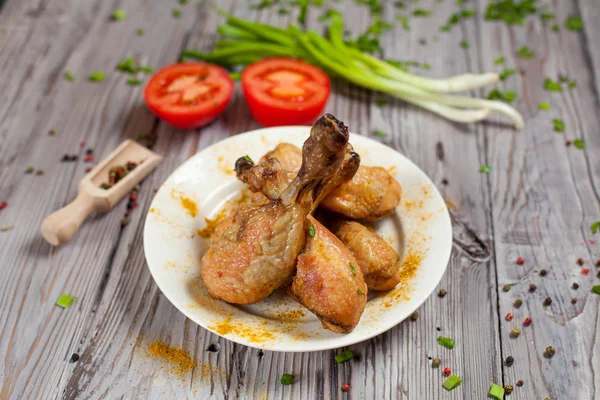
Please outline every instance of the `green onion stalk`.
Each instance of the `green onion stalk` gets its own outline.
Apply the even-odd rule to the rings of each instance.
[[[495,111],[511,119],[517,129],[521,129],[524,124],[522,116],[514,108],[503,102],[450,94],[456,92],[480,88],[500,81],[497,73],[466,74],[444,79],[436,79],[416,76],[390,63],[363,52],[347,44],[343,39],[343,20],[338,16],[334,16],[331,20],[327,39],[314,31],[303,32],[297,26],[291,26],[287,29],[244,20],[223,12],[226,18],[226,23],[218,27],[218,32],[225,38],[216,42],[214,51],[208,53],[191,50],[185,50],[182,55],[183,60],[192,58],[230,67],[239,65],[244,66],[265,58],[274,57],[291,57],[308,62],[326,71],[330,76],[342,78],[360,86],[388,94],[425,109],[453,121],[464,123],[477,122],[487,118],[491,112]]]

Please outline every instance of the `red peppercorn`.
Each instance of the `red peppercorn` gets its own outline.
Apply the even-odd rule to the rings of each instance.
[[[120,169],[117,169],[116,174],[118,175],[122,175],[124,171],[122,168],[118,168]]]
[[[583,268],[581,271],[582,274],[586,276],[589,274],[590,270],[589,268]]]
[[[116,177],[112,176],[109,178],[109,183],[113,183],[114,185],[115,181],[115,178]]]
[[[138,207],[139,204],[136,202],[135,201],[132,205],[132,209],[133,207],[134,209]]]
[[[350,385],[348,383],[344,383],[342,386],[342,391],[346,392],[350,390]]]
[[[446,367],[443,371],[444,375],[448,376],[451,375],[452,372],[450,368]]]
[[[592,239],[589,239],[589,243],[593,245],[594,243],[595,245],[596,241]]]
[[[93,169],[90,167],[88,167],[85,169],[86,173],[88,173]]]
[[[525,261],[526,260],[522,257],[517,258],[517,261],[516,261],[518,265],[523,265]]]
[[[84,162],[92,162],[93,160],[93,155],[86,155],[84,160],[86,161]]]
[[[8,205],[9,204],[5,201],[2,201],[0,204],[0,209],[5,209]]]
[[[124,215],[126,217],[128,217],[130,215],[130,211],[128,210],[127,210]]]
[[[523,324],[526,326],[528,326],[532,323],[532,319],[529,317],[528,317],[524,320]]]
[[[130,201],[135,201],[136,199],[136,195],[135,193],[131,193],[130,196]]]
[[[572,141],[568,140],[565,142],[565,144],[568,148],[572,143]]]
[[[512,313],[508,312],[510,313],[507,313],[505,318],[507,321],[511,321],[513,318],[514,317]]]
[[[83,148],[86,146],[86,142],[84,141],[83,140],[80,144],[80,147]]]

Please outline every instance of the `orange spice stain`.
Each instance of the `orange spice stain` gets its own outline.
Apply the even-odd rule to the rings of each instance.
[[[431,189],[432,188],[428,186],[424,186],[420,189],[422,189],[422,192],[425,197],[430,197]]]
[[[235,172],[231,167],[229,162],[226,162],[223,156],[219,156],[218,158],[218,162],[219,168],[223,173],[230,175],[234,175],[236,173]]]
[[[424,258],[425,253],[409,246],[407,253],[402,262],[400,270],[400,279],[398,284],[395,289],[384,295],[382,299],[382,303],[385,308],[389,308],[396,304],[397,302],[410,299],[410,283],[415,276]]]
[[[234,334],[239,337],[245,338],[254,343],[262,343],[275,340],[277,332],[264,326],[260,327],[254,326],[249,326],[247,321],[235,322],[231,320],[231,314],[223,320],[207,327],[220,335]]]
[[[147,349],[147,356],[153,358],[157,358],[169,365],[169,372],[173,372],[180,376],[185,373],[190,371],[196,367],[197,361],[192,358],[188,350],[181,348],[170,346],[160,340],[156,340],[148,344]]]
[[[393,176],[396,175],[397,168],[396,165],[393,165],[389,167],[388,166],[387,170],[389,174]]]
[[[174,189],[173,188],[171,192],[171,196],[174,200],[178,197],[180,201],[182,206],[187,212],[191,217],[196,217],[198,208],[196,202],[181,192],[179,192]]]
[[[448,208],[452,209],[456,208],[455,205],[452,201],[452,200],[447,199],[445,200],[447,207],[448,205]]]
[[[424,201],[422,200],[417,200],[413,201],[405,201],[403,204],[406,209],[410,211],[412,210],[419,209],[424,207]]]
[[[176,269],[177,267],[176,263],[170,261],[166,263],[165,263],[163,267],[165,269]]]
[[[276,317],[280,320],[285,321],[291,321],[296,320],[302,318],[305,314],[305,312],[301,309],[297,309],[295,310],[285,311],[281,311],[277,313]]]
[[[205,228],[197,230],[197,235],[205,239],[210,239],[215,229],[220,223],[231,215],[232,215],[239,205],[247,203],[251,200],[251,194],[248,189],[244,189],[239,197],[235,199],[227,201],[224,206],[219,212],[213,219],[208,218],[204,217],[206,224]]]

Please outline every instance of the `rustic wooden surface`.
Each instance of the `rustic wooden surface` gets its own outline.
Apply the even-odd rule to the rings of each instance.
[[[336,81],[328,109],[362,135],[372,136],[376,128],[391,133],[380,140],[406,154],[431,177],[451,204],[456,246],[441,286],[449,292],[445,298],[431,297],[419,310],[421,316],[417,322],[407,321],[367,342],[350,347],[362,360],[337,366],[333,359],[335,351],[298,354],[263,352],[235,344],[207,332],[180,314],[157,289],[144,262],[141,227],[154,190],[183,161],[203,148],[226,137],[257,127],[239,94],[219,120],[204,129],[183,133],[158,122],[140,100],[142,88],[125,85],[125,76],[113,70],[118,61],[130,55],[156,68],[174,62],[184,47],[210,49],[220,18],[211,10],[212,2],[186,4],[180,19],[170,17],[177,1],[7,0],[0,12],[0,200],[10,203],[0,214],[0,224],[11,227],[0,235],[0,399],[140,399],[194,398],[201,399],[486,399],[490,384],[525,383],[510,396],[514,399],[600,399],[599,297],[589,293],[597,272],[592,264],[600,257],[600,244],[591,243],[590,224],[600,218],[600,117],[598,113],[600,85],[600,6],[596,0],[553,1],[551,5],[560,22],[570,13],[583,14],[584,31],[555,33],[534,18],[524,28],[474,19],[464,20],[448,33],[437,32],[456,7],[453,1],[419,3],[418,7],[434,9],[429,18],[411,18],[411,32],[398,28],[382,37],[385,57],[430,63],[432,76],[501,69],[492,63],[500,54],[520,72],[499,86],[518,92],[517,106],[526,118],[526,129],[520,133],[494,122],[469,126],[453,124],[396,100],[378,108],[373,93]],[[59,163],[63,152],[79,153],[82,140],[102,158],[122,141],[144,132],[159,135],[154,150],[165,156],[163,164],[141,185],[140,208],[134,211],[128,226],[120,228],[125,202],[108,214],[92,217],[68,245],[54,249],[44,242],[38,230],[42,219],[74,198],[78,181],[84,174],[85,162]],[[159,362],[145,357],[145,345],[154,338],[186,349],[199,361],[193,372],[178,376]],[[218,1],[218,5],[246,18],[284,25],[295,20],[296,14],[280,16],[274,9],[253,11],[244,0]],[[368,27],[367,10],[348,0],[338,4],[354,34]],[[441,388],[442,372],[431,368],[428,356],[438,357],[465,381],[450,394]],[[552,94],[542,89],[543,78],[561,73],[577,81],[577,88]],[[58,309],[53,303],[65,292],[78,298],[69,310]],[[452,352],[436,344],[438,334],[455,338],[457,345]],[[535,57],[526,61],[513,55],[524,44],[535,50]],[[126,22],[112,22],[108,16],[118,7],[129,11]],[[551,118],[563,118],[567,128],[563,136],[552,132]],[[107,73],[103,84],[89,83],[86,77],[96,69]],[[279,385],[282,373],[294,373],[297,382],[291,386]],[[586,150],[565,146],[565,140],[584,138]],[[307,24],[316,28],[321,10],[309,12]],[[466,2],[482,16],[487,1]],[[584,277],[575,261],[581,257],[592,271]],[[23,174],[29,165],[46,170],[43,176]],[[552,360],[542,356],[548,344],[558,349]],[[552,111],[538,111],[539,101],[550,101]],[[519,339],[508,336],[514,326],[523,328]],[[62,78],[65,70],[76,74],[73,84]],[[502,360],[511,354],[516,360],[512,367],[505,366]],[[492,165],[491,174],[478,173],[481,164]],[[204,351],[212,343],[221,344],[219,353]],[[353,385],[349,394],[340,391],[343,381]],[[520,326],[526,315],[534,319],[531,327]],[[511,306],[517,296],[524,301],[520,310]],[[457,43],[467,38],[471,48],[462,50]],[[134,35],[137,27],[146,29],[143,38]],[[553,299],[551,307],[541,305],[547,295]],[[510,323],[503,317],[510,311],[516,316]],[[524,266],[514,263],[519,255],[526,259]],[[389,3],[386,15],[399,13]],[[539,288],[532,294],[527,290],[532,282]],[[78,362],[69,362],[73,353],[81,355]],[[508,293],[501,291],[504,284],[512,285]]]

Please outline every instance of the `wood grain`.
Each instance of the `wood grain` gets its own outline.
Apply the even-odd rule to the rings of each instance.
[[[590,224],[599,218],[600,145],[598,108],[600,49],[592,43],[600,34],[600,8],[594,0],[552,3],[561,25],[568,14],[582,12],[585,31],[555,33],[533,18],[524,28],[468,18],[445,34],[438,29],[457,8],[452,0],[432,4],[430,18],[412,18],[410,32],[397,27],[383,36],[384,58],[428,62],[432,70],[416,72],[439,77],[473,71],[501,70],[492,61],[501,55],[520,72],[499,86],[519,93],[517,105],[527,118],[526,130],[517,133],[495,122],[470,126],[453,124],[394,99],[382,107],[374,104],[379,95],[336,80],[328,109],[361,135],[374,137],[405,154],[430,176],[451,205],[455,245],[447,273],[439,287],[448,290],[446,298],[431,297],[419,308],[420,319],[406,322],[371,340],[349,347],[362,359],[337,366],[333,351],[294,354],[260,351],[232,343],[202,329],[179,313],[158,290],[144,262],[142,225],[154,191],[179,164],[198,151],[229,136],[257,127],[239,92],[221,118],[201,131],[179,132],[159,122],[142,106],[141,87],[126,86],[127,77],[113,69],[121,59],[131,56],[155,68],[174,62],[184,47],[210,50],[221,18],[210,8],[215,4],[242,17],[283,26],[295,22],[298,10],[280,16],[275,8],[254,11],[244,0],[189,2],[178,20],[170,16],[178,2],[122,0],[114,3],[85,0],[8,0],[0,12],[0,201],[10,202],[0,213],[0,225],[8,224],[12,229],[0,233],[0,398],[164,399],[169,398],[227,399],[485,399],[490,383],[526,382],[512,394],[512,399],[600,399],[600,359],[597,342],[599,298],[589,294],[595,271],[585,278],[575,262],[581,256],[589,268],[600,255],[597,244],[591,244]],[[80,142],[94,148],[99,160],[122,141],[144,132],[157,135],[155,151],[166,157],[158,169],[143,182],[139,195],[140,207],[133,212],[127,227],[120,226],[126,204],[86,222],[72,242],[62,248],[51,249],[37,233],[42,219],[74,198],[78,180],[84,175],[85,163],[58,163],[63,153],[81,153]],[[199,365],[182,376],[145,354],[148,342],[157,339],[188,349]],[[363,31],[369,23],[367,8],[348,1],[338,4],[353,35]],[[428,357],[439,357],[464,383],[449,394],[442,387],[442,370],[431,369]],[[577,88],[552,94],[541,89],[544,77],[556,79],[559,72],[577,80]],[[384,15],[389,19],[430,5],[408,3],[404,11],[388,3]],[[58,309],[53,303],[63,292],[78,297],[69,310]],[[529,315],[535,321],[514,340],[507,333]],[[324,9],[310,8],[306,26],[321,30],[318,18]],[[537,52],[532,60],[516,58],[516,49],[526,44]],[[438,334],[454,338],[457,345],[451,352],[436,343]],[[564,136],[552,132],[551,118],[563,118],[567,127]],[[109,16],[116,7],[129,11],[127,21],[113,22]],[[87,83],[88,74],[97,70],[107,73],[102,84]],[[283,373],[294,373],[296,384],[283,387],[278,380]],[[563,142],[582,137],[587,145],[583,152]],[[44,176],[23,174],[28,165],[45,169]],[[482,15],[488,2],[480,0],[469,5]],[[542,357],[548,344],[558,349],[554,359]],[[550,101],[552,111],[538,111],[539,101]],[[510,354],[517,360],[511,368],[503,365],[502,360]],[[61,77],[66,70],[76,74],[72,84]],[[478,173],[481,164],[493,166],[490,175]],[[517,311],[511,304],[518,296],[525,303]],[[350,394],[341,392],[343,382],[351,383]],[[458,44],[465,38],[472,43],[465,51]],[[218,353],[206,351],[210,344],[220,344]],[[549,308],[541,305],[547,295],[554,301]],[[507,311],[516,314],[512,322],[503,320]],[[376,138],[375,129],[389,133],[385,138]],[[539,286],[535,293],[527,292],[530,282]],[[526,259],[524,266],[514,264],[519,255]],[[145,36],[135,36],[136,28],[145,28]],[[575,280],[581,285],[578,291],[569,289]],[[549,272],[544,278],[538,275],[542,267]],[[498,289],[510,283],[509,293]],[[81,358],[70,363],[73,352]]]

